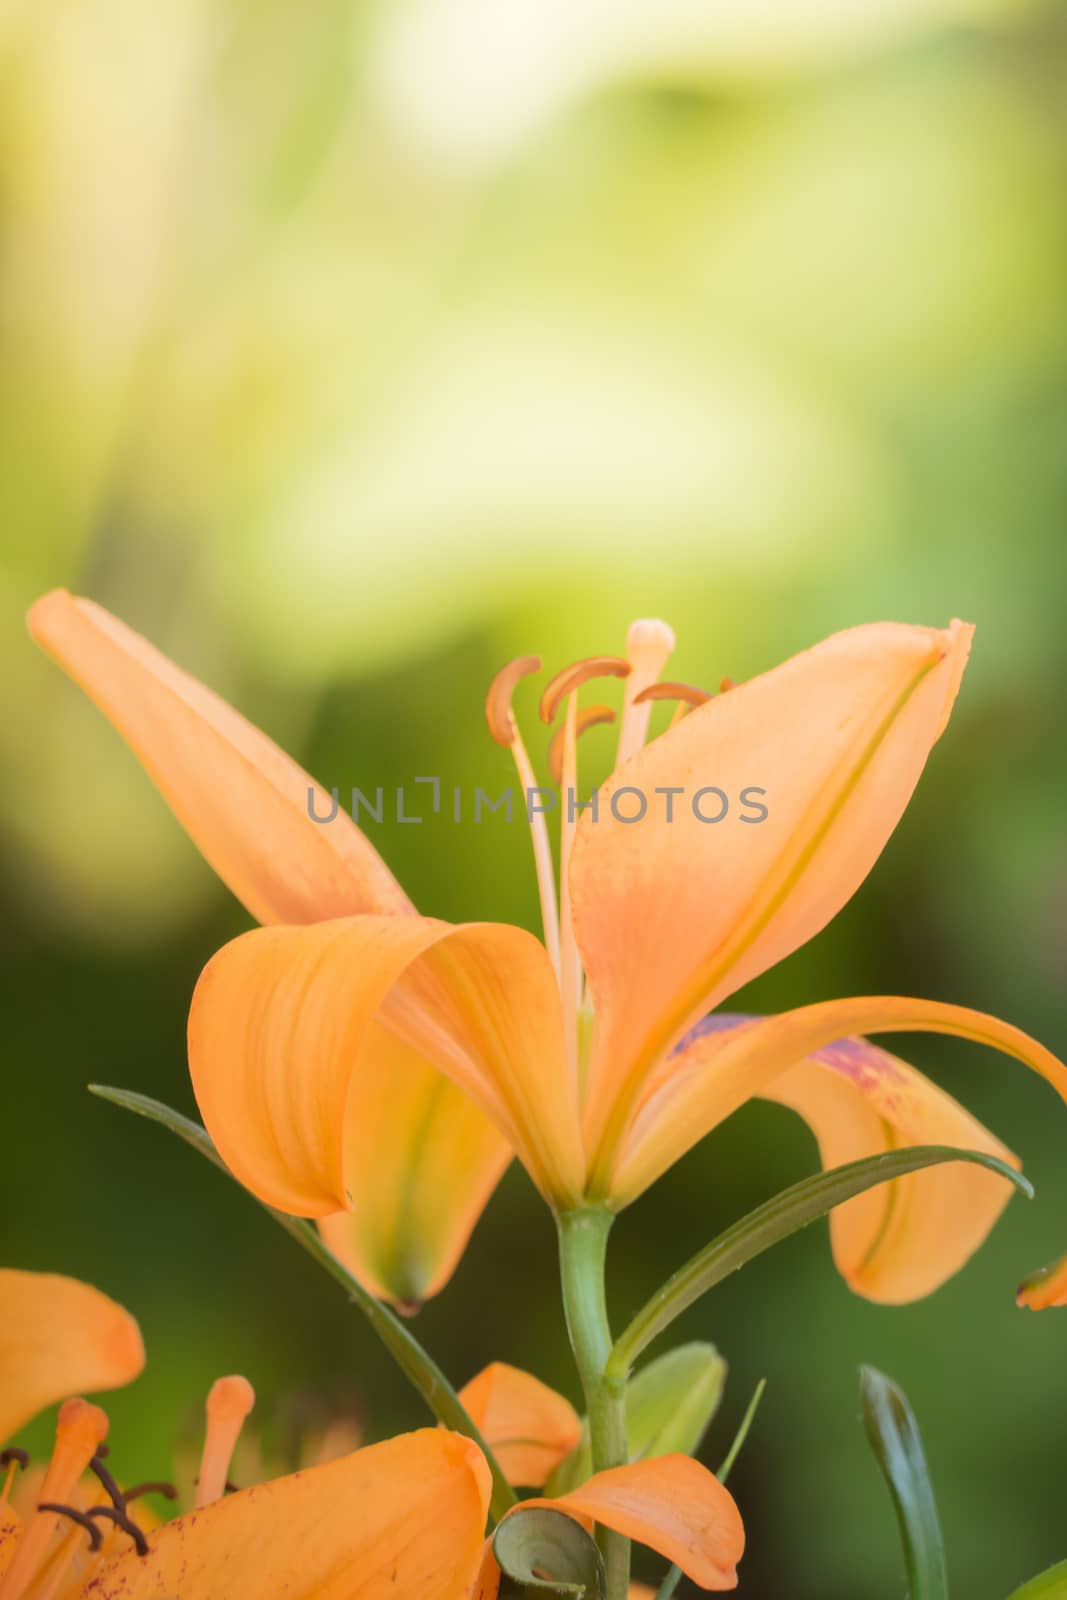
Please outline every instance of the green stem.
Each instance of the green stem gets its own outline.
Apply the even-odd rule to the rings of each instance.
[[[592,1207],[565,1213],[558,1217],[561,1278],[566,1322],[585,1397],[589,1423],[593,1471],[600,1471],[626,1464],[628,1457],[626,1422],[626,1376],[608,1378],[605,1370],[613,1346],[605,1299],[605,1255],[613,1215],[603,1207]],[[626,1600],[629,1584],[630,1540],[601,1526],[597,1536],[604,1558],[607,1577],[607,1600]]]

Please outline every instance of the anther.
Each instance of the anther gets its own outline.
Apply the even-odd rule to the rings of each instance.
[[[99,1528],[90,1515],[66,1504],[55,1502],[40,1502],[37,1507],[37,1511],[56,1514],[68,1518],[83,1528],[89,1534],[91,1551],[96,1552],[101,1548],[102,1536]]]
[[[171,1483],[161,1480],[143,1482],[123,1491],[123,1497],[127,1505],[134,1500],[150,1494],[158,1494],[171,1501],[177,1500],[177,1488]]]
[[[637,705],[653,701],[672,700],[694,707],[704,704],[712,697],[708,692],[689,684],[673,681],[663,681],[651,685],[635,696],[633,704]]]
[[[552,678],[542,694],[539,709],[541,718],[547,725],[552,723],[563,700],[585,683],[594,679],[607,676],[625,678],[631,671],[631,664],[622,657],[604,655],[585,658],[565,667]]]
[[[548,752],[548,764],[553,783],[558,787],[562,784],[567,725],[563,723],[553,733]],[[611,707],[597,705],[578,709],[575,724],[575,734],[576,738],[593,726],[616,722],[616,713]]]
[[[737,681],[728,676],[723,676],[720,680],[719,688],[721,693],[725,693],[737,687]]]
[[[98,1450],[89,1463],[89,1468],[97,1477],[108,1494],[114,1506],[124,1511],[127,1498],[103,1463]]]
[[[6,1468],[14,1463],[24,1470],[28,1468],[30,1461],[29,1451],[19,1447],[9,1447],[0,1452],[0,1469]]]
[[[131,1538],[140,1556],[147,1556],[149,1548],[146,1536],[141,1528],[121,1509],[115,1506],[100,1506],[90,1507],[86,1515],[90,1518],[104,1517],[112,1521]]]
[[[516,726],[511,704],[513,693],[522,678],[540,670],[542,665],[541,658],[534,656],[524,656],[507,663],[493,678],[486,697],[485,713],[489,731],[494,740],[504,748],[511,748],[516,736]]]

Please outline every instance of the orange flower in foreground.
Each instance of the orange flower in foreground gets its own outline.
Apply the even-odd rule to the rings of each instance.
[[[483,1456],[472,1442],[440,1429],[423,1430],[263,1485],[225,1495],[230,1458],[255,1396],[244,1377],[220,1378],[208,1396],[206,1437],[199,1471],[195,1510],[165,1523],[144,1510],[144,1495],[173,1489],[157,1484],[121,1487],[117,1466],[104,1462],[108,1415],[82,1398],[67,1399],[60,1408],[55,1447],[45,1472],[27,1472],[28,1505],[15,1479],[28,1464],[24,1453],[12,1448],[0,1454],[0,1600],[220,1600],[340,1600],[357,1592],[368,1600],[390,1600],[400,1592],[429,1600],[467,1600],[481,1566],[490,1477]],[[94,1289],[70,1279],[28,1272],[0,1271],[0,1440],[11,1436],[34,1412],[78,1388],[111,1388],[129,1382],[141,1372],[145,1357],[137,1324],[127,1312]]]
[[[207,1400],[207,1428],[194,1511],[161,1524],[143,1509],[142,1496],[169,1485],[126,1486],[103,1462],[109,1420],[102,1409],[82,1399],[69,1399],[60,1407],[55,1450],[27,1505],[16,1508],[11,1491],[25,1455],[14,1448],[0,1454],[0,1600],[220,1600],[342,1600],[356,1593],[368,1600],[415,1594],[422,1600],[468,1600],[487,1565],[483,1538],[489,1501],[489,1470],[476,1444],[444,1429],[423,1429],[271,1482],[225,1494],[230,1458],[255,1396],[244,1377],[218,1379]],[[133,1380],[144,1366],[143,1348],[135,1320],[99,1292],[74,1280],[26,1272],[0,1271],[4,1324],[0,1353],[0,1440],[73,1388],[112,1388]],[[610,1526],[624,1527],[672,1559],[684,1552],[684,1568],[704,1587],[727,1588],[743,1547],[742,1523],[730,1495],[705,1468],[667,1458],[599,1475],[553,1505],[580,1518],[595,1515]],[[470,1382],[464,1394],[519,1477],[546,1475],[575,1444],[581,1425],[564,1400],[526,1373],[496,1365]],[[522,1441],[507,1438],[517,1424],[525,1430]]]
[[[541,699],[545,720],[564,719],[552,747],[553,776],[576,795],[578,733],[615,715],[607,707],[578,708],[578,688],[599,675],[625,679],[617,768],[587,810],[562,805],[559,895],[544,814],[531,817],[546,942],[510,925],[452,924],[418,916],[370,844],[340,808],[327,824],[329,799],[263,735],[98,606],[53,592],[30,613],[32,635],[77,679],[127,738],[205,856],[266,927],[233,940],[206,966],[189,1020],[190,1070],[204,1121],[233,1172],[263,1200],[292,1213],[320,1218],[329,1242],[371,1286],[404,1300],[432,1294],[447,1278],[511,1150],[556,1211],[628,1204],[704,1135],[754,1094],[781,1100],[809,1120],[827,1162],[926,1140],[1011,1154],[956,1103],[906,1064],[853,1036],[876,1032],[941,1031],[997,1047],[1042,1073],[1067,1099],[1067,1072],[1046,1049],[1006,1022],[960,1006],[888,996],[832,1001],[772,1017],[701,1026],[702,1017],[819,932],[854,894],[885,846],[949,717],[966,661],[972,629],[870,624],[840,633],[719,697],[659,679],[674,643],[665,623],[635,623],[624,658],[595,657],[557,675]],[[876,1299],[901,1302],[929,1292],[970,1257],[1010,1196],[1003,1178],[956,1163],[901,1179],[844,1206],[833,1223],[836,1261],[854,1290]],[[489,728],[513,753],[524,790],[537,783],[510,704],[515,685],[539,664],[530,657],[507,666],[489,691]],[[647,743],[652,701],[674,697],[685,714]],[[743,789],[759,798],[746,812],[736,804]]]

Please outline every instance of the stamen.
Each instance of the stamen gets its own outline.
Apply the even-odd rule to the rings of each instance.
[[[40,1507],[23,1531],[6,1574],[0,1581],[0,1600],[21,1600],[40,1565],[63,1512],[47,1509],[55,1504],[66,1507],[77,1484],[107,1433],[109,1424],[106,1412],[82,1399],[70,1399],[60,1408],[54,1450],[42,1484]]]
[[[60,1544],[49,1555],[34,1577],[31,1587],[27,1594],[27,1600],[55,1600],[66,1584],[66,1580],[77,1555],[81,1541],[81,1518],[79,1517]],[[94,1543],[90,1534],[89,1560],[103,1547]],[[58,1508],[68,1514],[75,1508]],[[68,1585],[66,1592],[69,1600],[70,1590]]]
[[[127,1505],[136,1499],[151,1494],[159,1494],[171,1502],[177,1499],[177,1489],[172,1483],[165,1481],[147,1481],[123,1491],[124,1499]]]
[[[541,670],[542,663],[540,657],[526,656],[515,659],[504,666],[493,679],[486,697],[485,712],[490,734],[498,744],[505,748],[511,748],[518,731],[511,704],[514,690],[523,677]]]
[[[568,787],[564,783],[565,748],[567,734],[566,721],[554,733],[549,747],[548,764],[553,783],[564,790],[564,806],[568,801]],[[616,712],[608,706],[599,705],[577,710],[574,734],[576,740],[588,729],[597,725],[615,723]]]
[[[98,1451],[89,1464],[90,1470],[96,1475],[108,1494],[114,1506],[124,1511],[126,1503],[126,1498],[107,1468],[103,1464]]]
[[[632,670],[627,682],[616,763],[619,767],[642,747],[647,737],[651,706],[647,700],[638,705],[638,697],[657,681],[675,646],[675,634],[667,623],[654,619],[640,619],[631,624],[627,636],[627,654]]]
[[[196,1494],[196,1507],[200,1509],[222,1498],[225,1491],[229,1466],[244,1421],[253,1408],[255,1397],[251,1384],[241,1375],[219,1378],[212,1387],[206,1402],[207,1424]]]
[[[594,679],[607,676],[625,678],[631,671],[630,663],[624,658],[604,655],[585,658],[564,668],[551,679],[542,694],[539,710],[541,718],[548,725],[554,721],[559,707],[565,697],[574,692],[585,683]]]
[[[705,703],[712,697],[708,692],[692,685],[675,681],[663,681],[650,685],[634,698],[634,705],[640,705],[648,702],[664,700],[676,700],[686,705],[695,707]]]
[[[514,689],[522,678],[540,669],[541,661],[536,656],[516,658],[499,671],[492,682],[486,698],[486,717],[490,733],[497,742],[511,751],[521,785],[521,801],[530,826],[546,950],[558,975],[560,970],[558,905],[556,895],[554,867],[546,820],[543,811],[533,809],[533,799],[539,787],[511,705]]]
[[[101,1505],[89,1508],[87,1516],[93,1518],[102,1517],[110,1519],[131,1538],[141,1558],[147,1556],[149,1548],[146,1536],[141,1528],[121,1509],[115,1506],[105,1506]]]
[[[577,795],[577,744],[579,717],[576,688],[570,693],[562,735],[562,757],[560,779],[563,791],[560,842],[561,953],[560,982],[565,1041],[576,1094],[578,1090],[578,1060],[577,1015],[582,979],[582,971],[576,943],[570,892],[570,863],[576,827],[572,801]]]
[[[98,1552],[102,1544],[101,1531],[90,1515],[71,1506],[56,1502],[39,1502],[37,1508],[38,1512],[46,1512],[69,1518],[88,1533],[90,1540],[90,1547],[93,1552]]]
[[[16,1447],[10,1447],[0,1452],[0,1470],[7,1467],[7,1474],[3,1487],[0,1491],[0,1506],[7,1503],[16,1472],[20,1469],[24,1470],[28,1467],[30,1459],[29,1454],[26,1450]]]
[[[728,676],[723,676],[720,680],[720,692],[724,693],[737,687],[737,681]]]

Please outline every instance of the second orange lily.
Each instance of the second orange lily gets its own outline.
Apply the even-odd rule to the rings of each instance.
[[[635,623],[623,657],[592,657],[557,675],[541,700],[546,721],[564,713],[552,760],[565,792],[577,793],[579,732],[614,713],[577,704],[580,686],[601,674],[624,679],[617,766],[590,809],[562,808],[558,893],[545,815],[530,807],[545,942],[512,925],[452,924],[418,916],[376,851],[340,808],[327,824],[328,797],[259,731],[97,605],[55,591],[29,617],[32,634],[82,685],[126,737],[205,856],[265,927],[236,938],[206,966],[189,1017],[190,1068],[203,1119],[231,1170],[265,1202],[319,1220],[330,1243],[376,1291],[415,1301],[441,1288],[512,1151],[555,1211],[626,1206],[706,1133],[755,1094],[793,1107],[813,1126],[826,1164],[904,1143],[939,1141],[1015,1158],[959,1105],[905,1063],[857,1037],[867,1033],[935,1030],[996,1047],[1042,1073],[1067,1099],[1067,1070],[1045,1048],[1008,1023],[962,1006],[892,996],[832,1001],[767,1018],[700,1020],[821,930],[853,895],[882,852],[952,711],[973,631],[872,623],[837,634],[761,676],[717,696],[659,681],[675,641],[665,623]],[[992,1173],[957,1163],[908,1177],[849,1203],[834,1218],[835,1257],[851,1287],[873,1299],[902,1301],[930,1292],[969,1258],[1006,1204],[1010,1186]],[[504,668],[489,693],[489,729],[512,751],[524,790],[537,783],[510,703],[517,684],[537,663],[527,658]],[[758,785],[767,816],[755,827],[733,813],[716,822],[687,799],[711,784],[728,796]],[[652,702],[673,696],[686,714],[649,742]],[[624,790],[647,801],[639,822],[619,799]],[[672,809],[647,804],[654,795],[687,797]]]

